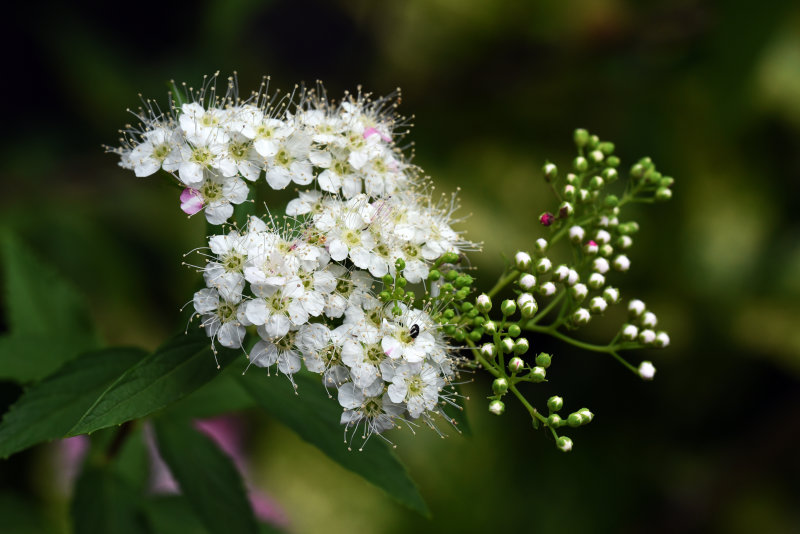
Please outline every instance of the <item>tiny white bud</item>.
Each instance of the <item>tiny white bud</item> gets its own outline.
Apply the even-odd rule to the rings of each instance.
[[[493,414],[498,415],[498,416],[503,414],[505,409],[504,403],[499,400],[492,400],[489,405],[489,411]]]
[[[567,266],[562,264],[557,267],[554,273],[555,278],[559,281],[564,281],[569,275],[570,270]]]
[[[610,304],[614,304],[619,301],[620,296],[619,289],[612,287],[607,287],[603,292],[603,298]]]
[[[641,321],[642,326],[646,328],[654,328],[657,323],[657,316],[653,313],[648,311],[643,314]]]
[[[602,151],[598,150],[594,150],[589,154],[589,158],[598,163],[602,161],[604,159],[604,155]]]
[[[544,172],[546,175],[550,175],[555,172],[556,172],[557,168],[555,167],[557,166],[552,163],[546,163],[543,168]]]
[[[524,274],[519,280],[519,286],[526,290],[529,290],[535,286],[537,281],[535,276],[531,274]]]
[[[661,348],[664,348],[668,346],[670,342],[670,339],[668,335],[665,331],[661,331],[656,334],[655,345]]]
[[[507,337],[500,341],[504,352],[507,353],[511,353],[513,349],[514,345],[514,340],[510,338]]]
[[[552,267],[552,262],[546,257],[542,257],[537,263],[536,267],[536,271],[541,274],[544,274],[550,271]]]
[[[583,300],[588,294],[588,290],[587,286],[579,282],[570,289],[573,299],[579,302]]]
[[[609,222],[609,218],[604,215],[599,218],[598,223],[597,221],[598,226],[604,227],[608,227]]]
[[[646,307],[644,302],[638,299],[634,299],[629,302],[628,310],[632,316],[637,317],[641,315],[645,311]]]
[[[538,238],[535,243],[535,250],[540,253],[542,253],[546,252],[547,248],[548,248],[549,244],[547,240],[543,238]]]
[[[482,355],[492,357],[495,353],[495,346],[491,343],[485,343],[480,349],[480,351]]]
[[[609,220],[609,226],[611,227],[615,227],[619,225],[619,221],[617,217],[614,217]],[[618,213],[619,209],[620,208],[615,208],[615,213]]]
[[[604,258],[596,258],[593,262],[593,270],[599,273],[604,274],[609,270],[609,262]]]
[[[556,292],[557,288],[553,282],[546,282],[539,287],[539,291],[542,295],[547,296],[552,296]]]
[[[607,307],[607,303],[603,298],[599,297],[593,297],[590,302],[590,311],[595,314],[603,313]]]
[[[515,258],[516,267],[519,269],[524,270],[529,268],[531,264],[531,258],[529,254],[525,252],[520,251],[516,253]]]
[[[631,324],[625,324],[622,329],[622,335],[623,339],[629,341],[633,341],[638,335],[638,329],[635,325]]]
[[[599,250],[599,254],[604,257],[609,257],[613,254],[614,250],[612,246],[610,244],[606,244],[601,246]]]
[[[574,269],[570,269],[567,278],[566,283],[571,286],[578,282],[580,278],[579,279],[579,274]]]
[[[584,247],[584,252],[588,255],[593,255],[597,254],[599,249],[598,245],[595,241],[591,240],[585,244]]]
[[[638,369],[639,374],[642,379],[647,380],[653,380],[656,370],[652,363],[648,361],[642,361]]]
[[[588,324],[591,318],[590,312],[584,308],[579,308],[572,314],[573,321],[578,325],[583,325]]]
[[[631,247],[633,242],[632,238],[631,237],[627,235],[622,235],[617,241],[617,246],[618,246],[622,249],[627,249]]]
[[[595,239],[599,244],[606,244],[610,242],[611,237],[609,233],[605,230],[601,230],[603,229],[597,231]]]
[[[649,329],[641,331],[639,335],[639,339],[641,343],[648,345],[652,344],[655,340],[656,335],[654,331]]]
[[[585,234],[585,230],[581,227],[576,225],[569,228],[569,237],[571,241],[575,243],[579,243],[583,241]]]
[[[546,370],[542,367],[536,366],[531,369],[531,377],[535,381],[540,382],[544,380],[546,376]]]
[[[579,190],[579,200],[582,202],[586,202],[590,195],[590,192],[586,189],[583,188]]]
[[[590,275],[588,281],[588,285],[593,289],[598,289],[602,287],[605,283],[605,277],[599,273],[595,272]]]
[[[630,267],[630,260],[624,255],[619,255],[614,259],[613,264],[614,268],[618,271],[622,272],[627,271]]]
[[[563,452],[567,452],[571,451],[573,447],[573,443],[571,439],[565,436],[560,436],[556,443],[558,448]]]

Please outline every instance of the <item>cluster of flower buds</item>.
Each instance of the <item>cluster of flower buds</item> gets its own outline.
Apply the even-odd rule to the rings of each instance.
[[[193,307],[212,343],[246,351],[251,365],[273,368],[290,378],[302,368],[321,375],[325,388],[335,388],[346,429],[367,439],[404,421],[413,426],[418,419],[435,428],[434,416],[445,415],[441,406],[457,404],[452,386],[461,358],[446,340],[448,336],[463,342],[465,333],[451,320],[466,307],[473,280],[460,269],[462,252],[477,248],[451,227],[457,204],[454,197],[443,203],[432,201],[425,183],[397,145],[404,120],[394,114],[395,103],[388,98],[371,100],[368,94],[346,95],[339,104],[327,100],[321,87],[282,99],[266,96],[264,87],[245,101],[237,97],[232,80],[227,93],[218,97],[213,89],[182,94],[164,114],[152,105],[139,115],[142,125],[126,130],[118,152],[122,166],[133,170],[137,176],[148,176],[163,168],[181,185],[180,208],[189,215],[203,211],[210,225],[224,225],[208,239],[208,247],[196,251],[206,258],[204,265],[194,266],[202,272],[206,287],[194,293]],[[304,188],[284,208],[269,206],[266,212],[283,211],[286,216],[250,216],[242,227],[230,223],[235,205],[244,203],[258,187],[279,191],[293,183]],[[418,298],[407,284],[419,285],[423,294]]]

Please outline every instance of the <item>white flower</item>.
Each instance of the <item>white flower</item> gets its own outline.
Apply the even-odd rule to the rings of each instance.
[[[208,336],[219,341],[221,345],[230,348],[237,348],[241,347],[246,332],[244,326],[247,322],[241,312],[240,302],[221,300],[217,289],[207,288],[196,292],[193,300],[195,311],[200,315],[202,320],[201,325],[205,330]]]
[[[295,132],[290,136],[280,141],[274,154],[267,156],[266,180],[270,187],[277,190],[283,189],[292,181],[300,185],[307,185],[313,180],[312,163],[308,160],[310,148],[310,137],[301,132]]]
[[[163,167],[167,172],[176,170],[180,160],[179,140],[174,131],[167,127],[157,126],[142,135],[142,142],[133,148],[128,155],[129,164],[137,177],[143,177],[151,175]]]
[[[445,384],[444,380],[432,366],[426,363],[404,363],[396,369],[391,383],[388,388],[388,394],[391,400],[396,403],[405,402],[409,413],[413,419],[419,417],[423,411],[435,409],[439,398],[439,392]]]
[[[384,320],[383,324],[381,344],[387,356],[394,360],[401,358],[410,363],[422,362],[425,358],[435,347],[435,338],[429,330],[430,320],[425,313],[421,312],[409,312],[391,322]]]

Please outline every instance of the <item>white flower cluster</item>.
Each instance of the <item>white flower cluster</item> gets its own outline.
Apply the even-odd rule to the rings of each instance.
[[[128,130],[119,152],[122,166],[133,170],[137,176],[148,176],[161,169],[172,173],[185,187],[180,197],[182,210],[191,215],[204,209],[209,224],[225,224],[263,176],[269,189],[280,190],[292,183],[308,187],[287,204],[282,222],[250,216],[246,224],[209,237],[206,265],[200,267],[207,287],[194,294],[193,306],[212,342],[231,348],[246,348],[248,331],[260,337],[247,355],[254,366],[271,367],[290,377],[304,367],[323,376],[325,387],[338,389],[338,400],[344,410],[341,421],[354,435],[359,427],[366,438],[403,422],[421,419],[431,426],[442,405],[453,402],[452,384],[458,359],[447,344],[440,323],[413,303],[376,298],[376,287],[386,288],[387,282],[426,283],[432,264],[446,253],[460,253],[472,245],[451,228],[454,202],[442,206],[429,200],[414,169],[392,139],[398,121],[384,99],[373,101],[359,94],[334,105],[311,92],[300,98],[296,108],[264,105],[260,96],[245,102],[230,96],[181,104],[171,116],[150,112],[139,131]]]

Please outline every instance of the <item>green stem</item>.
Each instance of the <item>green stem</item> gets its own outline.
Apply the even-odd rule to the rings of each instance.
[[[489,297],[493,297],[509,283],[515,280],[519,275],[520,271],[513,269],[506,275],[501,277],[497,282],[493,288],[489,290],[487,294]]]

